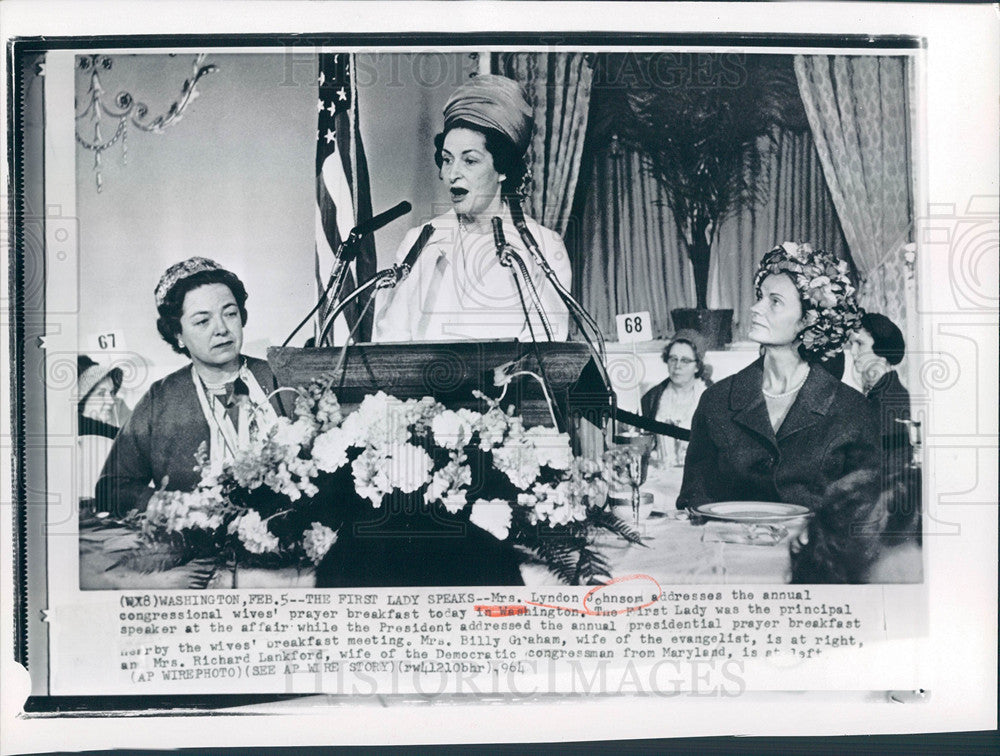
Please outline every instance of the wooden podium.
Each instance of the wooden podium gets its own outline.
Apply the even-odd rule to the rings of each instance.
[[[491,397],[499,397],[501,390],[494,379],[497,369],[514,362],[516,370],[541,374],[533,345],[515,340],[399,343],[364,343],[348,347],[342,371],[336,383],[338,398],[345,409],[352,409],[367,395],[380,391],[404,399],[432,396],[450,408],[482,409],[482,402],[472,395],[476,388]],[[549,342],[537,345],[541,364],[557,405],[578,448],[584,424],[604,430],[614,407],[614,394],[604,381],[586,345],[572,342]],[[298,387],[334,370],[341,356],[342,348],[275,348],[268,349],[267,358],[280,386]],[[503,401],[503,407],[513,404],[528,426],[553,424],[540,384],[529,376],[519,376],[512,380]]]

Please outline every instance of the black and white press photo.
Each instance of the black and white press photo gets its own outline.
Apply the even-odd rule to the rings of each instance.
[[[980,181],[971,193],[949,188],[936,151],[949,127],[936,114],[950,94],[939,82],[935,36],[918,23],[816,28],[798,23],[776,30],[739,12],[740,28],[672,23],[659,4],[638,27],[634,4],[592,5],[624,16],[602,31],[554,23],[557,7],[529,4],[546,24],[487,32],[465,16],[503,4],[443,4],[445,33],[417,6],[405,30],[377,3],[339,30],[300,5],[304,20],[252,31],[249,20],[184,32],[13,36],[9,41],[11,344],[15,657],[27,670],[35,710],[112,705],[141,715],[178,707],[208,711],[280,700],[284,715],[312,705],[429,701],[446,707],[526,694],[528,708],[565,695],[602,707],[633,696],[652,723],[667,696],[775,697],[794,691],[852,698],[846,706],[925,705],[941,611],[933,586],[995,536],[995,433],[996,199]],[[997,155],[967,133],[983,167]],[[953,86],[994,92],[997,79]]]
[[[353,52],[291,47],[276,53],[104,53],[75,56],[73,81],[79,272],[78,388],[80,543],[81,588],[306,587],[593,584],[637,572],[667,583],[816,583],[921,582],[920,431],[907,391],[921,367],[905,351],[918,337],[913,241],[912,55],[849,56],[745,52]],[[867,105],[831,123],[846,97]]]

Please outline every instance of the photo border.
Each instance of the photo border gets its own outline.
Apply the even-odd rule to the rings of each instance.
[[[165,39],[173,38],[173,35],[141,35],[137,38],[130,35],[111,35],[107,36],[75,38],[69,37],[46,40],[46,49],[71,49],[75,44],[70,40],[87,39],[94,41],[96,46],[103,44],[109,44],[115,40],[128,39],[131,47],[153,48]],[[14,319],[14,338],[12,342],[12,357],[15,357],[16,371],[12,378],[15,399],[14,406],[19,411],[23,408],[24,354],[24,321],[23,316],[20,321]],[[665,38],[674,39],[683,37],[685,41],[677,43],[686,45],[691,38],[698,39],[726,37],[739,41],[740,46],[748,44],[745,40],[749,38],[759,40],[764,39],[796,37],[800,35],[782,33],[777,35],[756,33],[724,35],[692,33],[634,35],[617,31],[616,35],[627,34],[629,45],[635,45],[637,37],[648,36],[661,40]],[[16,457],[15,461],[16,469],[15,479],[17,487],[16,494],[22,502],[27,487],[24,483],[25,459],[22,453],[25,447],[26,428],[19,426],[15,441]],[[296,45],[313,46],[317,43],[310,37],[318,37],[325,40],[324,44],[337,44],[336,40],[364,38],[368,40],[382,39],[384,35],[371,33],[332,35],[293,35]],[[488,33],[462,33],[463,39],[469,38],[473,40],[469,45],[486,44],[496,40],[498,36],[511,36],[515,38],[521,37],[525,33],[516,32],[497,35]],[[19,568],[22,572],[18,576],[19,581],[26,580],[25,566],[20,563],[27,559],[21,529],[21,512],[18,510],[18,543],[20,547],[16,552]],[[20,621],[20,630],[24,628],[28,608],[26,604],[26,585],[19,584],[20,590],[15,600]],[[840,44],[826,47],[833,49],[856,49],[856,47],[846,44],[853,35],[803,35],[814,39],[831,37]],[[234,37],[240,40],[255,39],[262,37],[270,39],[273,35],[205,35],[210,38]],[[20,282],[23,270],[17,271],[17,265],[23,261],[16,259],[11,283]],[[67,709],[48,709],[40,708],[36,710],[56,712],[75,708],[73,701],[67,700],[63,702]],[[8,131],[9,148],[17,143],[15,129],[11,126]],[[454,33],[435,33],[430,36],[435,39],[454,38]],[[21,48],[26,52],[30,51],[31,38],[23,38],[17,41],[29,43],[29,48]],[[422,38],[426,36],[423,32],[411,32],[412,36]],[[202,39],[202,35],[181,35],[187,38]],[[39,697],[32,697],[29,701],[29,705],[42,704],[34,699]],[[11,286],[14,296],[18,296],[18,286]],[[926,48],[926,42],[922,39],[917,47]],[[921,163],[920,156],[914,156],[914,164]],[[20,247],[16,246],[12,256],[16,258]],[[896,35],[883,35],[877,39],[892,38]],[[20,217],[15,209],[12,214],[16,221]],[[912,40],[911,35],[898,35],[903,38]],[[573,43],[561,41],[556,45],[568,45]],[[25,643],[27,639],[21,639],[18,633],[18,643]],[[19,245],[23,240],[18,237],[14,245]],[[400,35],[393,35],[392,39],[400,39]],[[23,653],[24,648],[18,644],[19,651]],[[876,39],[865,35],[866,40]],[[17,67],[11,67],[10,71],[15,71]],[[592,39],[588,44],[596,44]],[[552,40],[546,39],[546,45]],[[8,61],[13,53],[9,53]],[[211,697],[217,701],[219,697]],[[26,706],[26,712],[31,707]],[[795,47],[802,47],[800,43]],[[141,40],[141,44],[135,43]]]

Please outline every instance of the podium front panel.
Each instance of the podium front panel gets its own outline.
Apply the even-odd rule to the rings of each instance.
[[[270,348],[267,358],[281,387],[299,387],[337,370],[334,382],[339,400],[347,410],[360,403],[365,396],[381,391],[402,399],[433,397],[450,408],[482,409],[482,403],[473,393],[477,390],[491,397],[500,397],[503,373],[533,373],[544,376],[551,388],[555,402],[564,417],[583,416],[589,421],[610,414],[612,393],[603,382],[586,345],[572,342],[547,343],[537,345],[511,340],[481,341],[359,344],[344,348]],[[529,375],[519,375],[510,380],[503,402],[504,408],[512,403],[527,425],[553,424],[540,383]]]

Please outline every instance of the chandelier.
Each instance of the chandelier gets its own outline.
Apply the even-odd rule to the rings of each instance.
[[[180,120],[187,108],[199,95],[197,85],[203,77],[218,70],[214,64],[204,64],[206,53],[198,53],[194,59],[191,76],[183,81],[179,96],[163,114],[150,118],[149,108],[127,91],[120,91],[111,102],[106,101],[100,73],[112,70],[113,61],[110,56],[95,54],[77,57],[77,68],[90,74],[90,83],[86,105],[75,117],[77,122],[76,141],[85,149],[94,153],[94,169],[97,191],[102,192],[102,156],[105,151],[120,141],[122,145],[122,163],[127,165],[127,138],[130,125],[143,132],[160,134]],[[113,128],[111,135],[105,139],[102,125],[109,123]],[[93,135],[89,139],[81,134],[81,127]]]

